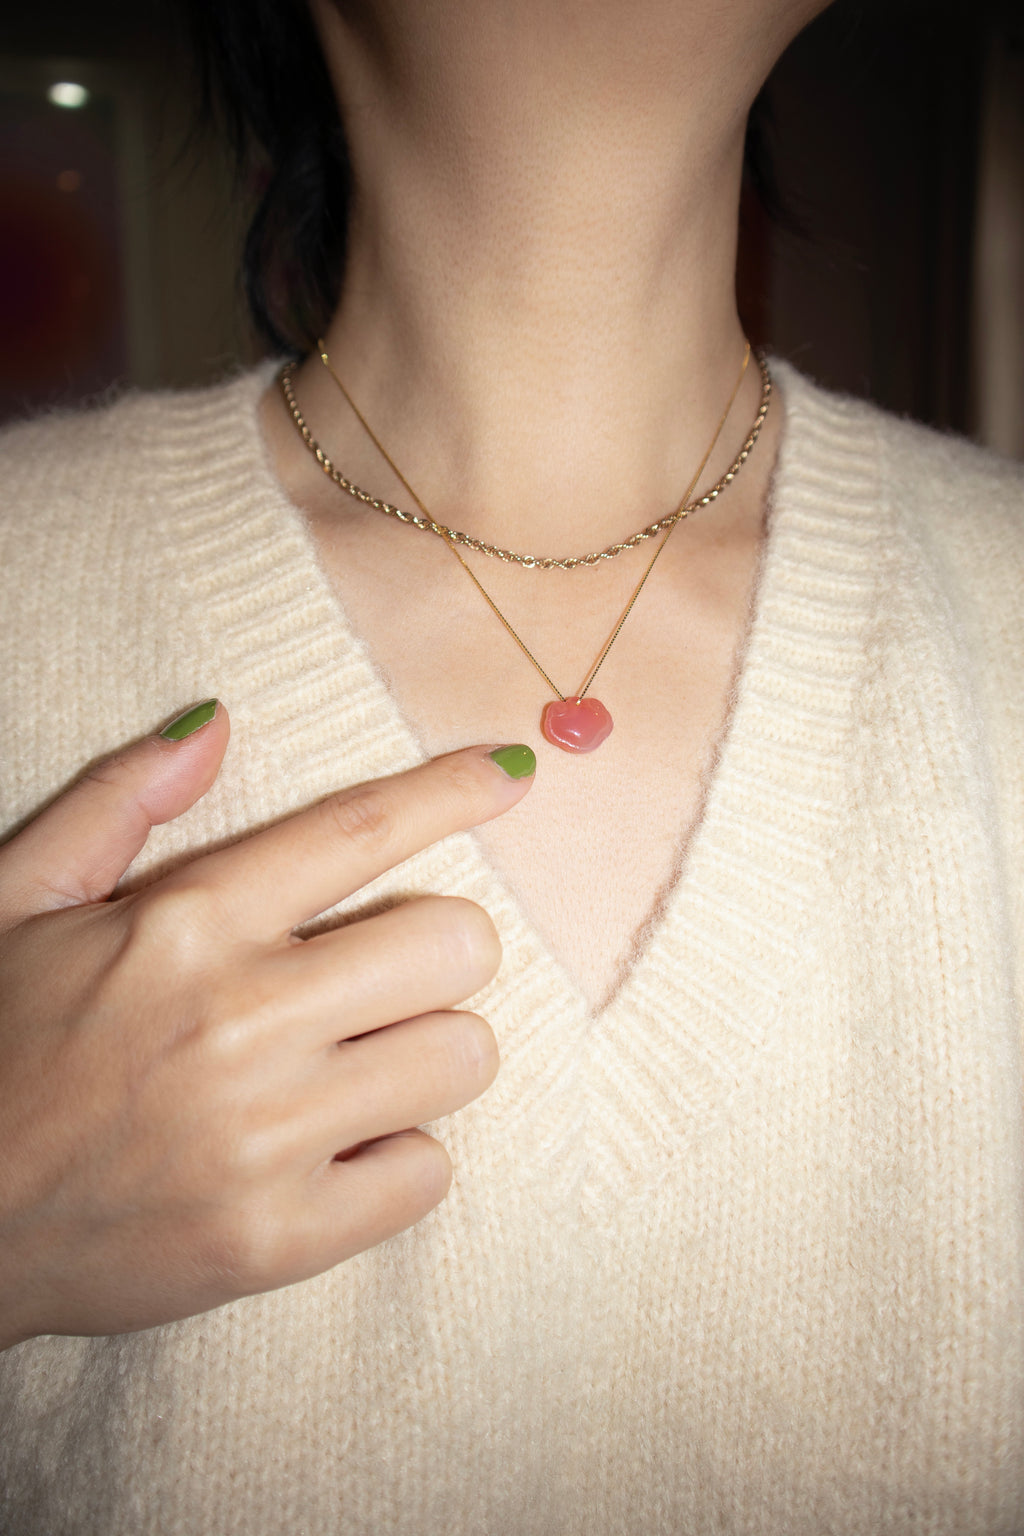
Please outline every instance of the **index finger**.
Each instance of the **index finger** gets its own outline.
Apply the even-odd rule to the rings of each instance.
[[[449,835],[493,819],[521,800],[531,784],[536,759],[529,746],[473,747],[439,757],[408,771],[349,787],[231,847],[207,855],[180,873],[216,890],[239,933],[258,940],[280,938],[424,848]]]

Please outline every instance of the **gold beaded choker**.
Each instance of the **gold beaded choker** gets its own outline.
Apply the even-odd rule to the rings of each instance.
[[[384,514],[423,531],[427,531],[476,553],[532,569],[571,569],[596,566],[660,534],[684,517],[713,503],[739,473],[758,438],[768,411],[773,385],[763,354],[755,353],[762,380],[761,403],[752,429],[726,473],[701,498],[686,502],[669,515],[650,524],[625,539],[602,550],[578,556],[560,557],[535,556],[505,549],[438,522],[424,512],[421,501],[383,448],[329,361],[321,339],[318,344],[320,358],[373,443],[420,508],[420,515],[411,513],[366,492],[341,473],[313,437],[298,408],[291,382],[295,364],[288,364],[281,372],[280,383],[288,408],[305,443],[329,478],[350,496]]]
[[[746,461],[764,423],[773,387],[764,357],[756,355],[762,378],[761,404],[754,426],[729,470],[702,498],[690,500],[724,427],[745,376],[751,353],[750,342],[746,343],[743,362],[731,396],[693,479],[675,511],[638,531],[628,539],[592,554],[562,559],[524,555],[494,546],[436,522],[377,438],[335,372],[322,342],[318,343],[321,360],[376,447],[420,509],[419,516],[406,512],[365,492],[339,472],[313,436],[299,410],[291,384],[295,364],[286,364],[279,377],[284,398],[301,437],[325,474],[349,495],[385,514],[442,538],[506,630],[557,697],[545,706],[540,726],[547,741],[572,754],[588,753],[600,745],[613,729],[612,717],[604,704],[589,695],[590,687],[637,600],[674,527],[693,512],[712,503],[731,482]],[[481,554],[537,569],[567,569],[595,565],[660,534],[664,534],[610,635],[576,693],[568,697],[560,691],[460,554],[459,544]]]

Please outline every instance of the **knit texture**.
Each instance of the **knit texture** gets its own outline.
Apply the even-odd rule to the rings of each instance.
[[[1024,478],[1019,467],[819,388],[776,363],[786,421],[755,616],[731,717],[700,827],[633,969],[606,1009],[594,1015],[499,881],[472,832],[447,838],[368,887],[324,921],[419,891],[463,894],[489,910],[505,946],[501,973],[471,1004],[493,1023],[503,1064],[492,1089],[432,1130],[449,1148],[456,1173],[449,1197],[416,1227],[314,1280],[133,1337],[34,1340],[0,1356],[0,1530],[7,1536],[911,1536],[1019,1536],[1024,1530],[1024,1140],[1020,1030],[1024,926]],[[262,368],[207,391],[127,398],[98,412],[21,426],[0,438],[0,588],[8,661],[0,679],[1,827],[19,825],[93,759],[159,724],[190,700],[217,694],[231,709],[232,745],[217,784],[190,812],[153,833],[129,884],[358,781],[414,765],[423,753],[340,609],[300,516],[287,502],[264,461],[254,408],[269,374]]]

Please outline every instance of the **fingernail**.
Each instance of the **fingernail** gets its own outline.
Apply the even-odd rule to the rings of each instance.
[[[534,752],[528,745],[516,744],[498,748],[487,754],[509,778],[516,780],[532,775],[536,767],[536,757]]]
[[[193,706],[170,722],[160,733],[162,738],[173,741],[179,741],[189,736],[213,719],[219,702],[215,699],[209,699]]]

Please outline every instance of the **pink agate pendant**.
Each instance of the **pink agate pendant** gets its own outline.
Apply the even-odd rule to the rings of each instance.
[[[596,749],[606,739],[613,729],[612,717],[604,705],[593,697],[573,697],[551,702],[545,707],[542,717],[542,733],[550,743],[570,753],[588,753]]]

